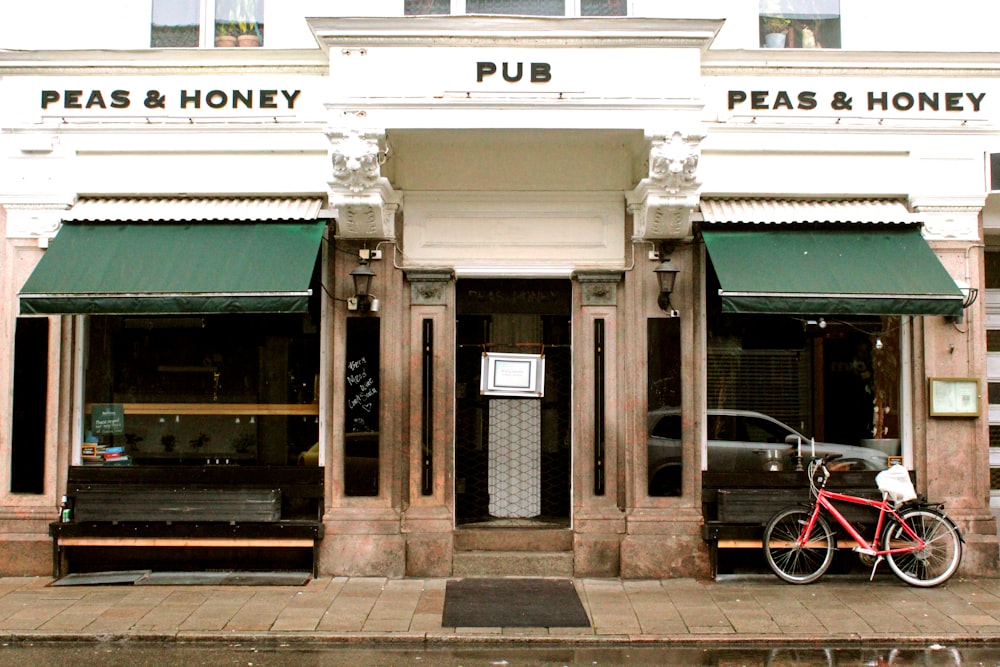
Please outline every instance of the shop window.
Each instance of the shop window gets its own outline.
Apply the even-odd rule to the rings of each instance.
[[[681,402],[681,365],[680,318],[651,318],[647,324],[647,397],[649,437],[647,443],[647,459],[648,493],[652,496],[678,496],[682,494],[683,464],[680,414]]]
[[[184,47],[246,47],[263,45],[264,31],[264,0],[152,0],[152,15],[151,46],[155,48]]]
[[[815,439],[818,453],[842,453],[842,466],[859,470],[877,470],[886,466],[886,456],[900,454],[901,318],[848,316],[833,318],[775,315],[715,315],[710,319],[710,339],[707,357],[708,471],[727,473],[765,472],[795,469],[793,454],[809,455]]]
[[[1000,191],[1000,153],[992,153],[989,155],[990,177],[990,191],[995,192]]]
[[[344,391],[345,438],[344,459],[344,484],[346,496],[377,496],[379,492],[380,402],[380,318],[357,317],[347,319],[346,359]]]
[[[503,15],[556,16],[627,16],[627,0],[457,0],[404,0],[404,15],[482,14]]]
[[[49,318],[22,318],[16,320],[13,367],[13,416],[11,424],[11,441],[10,490],[14,493],[29,493],[40,494],[44,492],[45,436],[47,408],[48,356]]]
[[[841,48],[840,8],[840,0],[759,0],[759,37],[761,46],[767,48]]]
[[[85,410],[85,437],[80,456],[84,465],[318,465],[318,397],[319,339],[316,327],[307,315],[207,315],[188,317],[91,316],[86,361]]]

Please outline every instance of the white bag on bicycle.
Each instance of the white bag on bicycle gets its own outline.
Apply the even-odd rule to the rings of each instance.
[[[876,475],[876,482],[878,489],[897,505],[918,498],[910,478],[909,473],[905,467],[899,464],[894,464]]]

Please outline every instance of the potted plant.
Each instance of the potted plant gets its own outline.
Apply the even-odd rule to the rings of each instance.
[[[767,48],[784,48],[786,43],[788,29],[791,24],[790,20],[782,17],[774,16],[763,16],[761,19],[761,30],[764,36],[764,46]]]
[[[237,36],[235,33],[235,27],[231,24],[227,22],[217,22],[216,26],[215,47],[229,48],[238,46]]]
[[[258,15],[257,0],[238,0],[234,8],[235,18],[234,22],[237,28],[237,42],[240,47],[261,47],[261,37],[258,22]]]
[[[894,410],[898,405],[900,377],[899,355],[900,351],[898,322],[893,318],[882,316],[881,321],[881,330],[875,335],[871,353],[871,392],[873,409],[872,438],[861,441],[862,445],[879,449],[890,455],[898,455],[900,451],[900,441],[898,437],[898,415]]]

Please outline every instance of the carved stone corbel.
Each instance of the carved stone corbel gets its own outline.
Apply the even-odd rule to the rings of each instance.
[[[380,167],[388,155],[380,146],[385,133],[372,130],[334,128],[325,132],[331,143],[330,154],[332,170],[331,179],[328,183],[330,208],[335,209],[337,221],[336,235],[340,238],[390,240],[395,238],[395,218],[402,201],[402,195],[394,190],[388,180],[380,175]]]
[[[411,285],[411,305],[447,305],[447,285],[454,277],[454,273],[450,270],[443,270],[419,269],[419,270],[406,270],[406,279]]]
[[[582,306],[617,306],[617,288],[623,275],[623,271],[588,271],[582,270],[574,272],[574,277],[581,283],[582,293]]]
[[[634,220],[633,238],[639,240],[682,239],[691,237],[691,212],[698,206],[700,198],[697,170],[700,157],[700,144],[704,134],[675,132],[671,134],[654,135],[651,141],[648,177],[641,180],[637,187],[627,194],[627,203]]]

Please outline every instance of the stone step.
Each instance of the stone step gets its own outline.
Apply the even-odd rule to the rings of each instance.
[[[558,552],[571,551],[573,547],[573,532],[566,529],[459,529],[454,532],[454,551],[509,551],[538,552]]]
[[[453,556],[452,576],[461,577],[493,577],[516,576],[551,577],[572,577],[574,573],[573,564],[573,555],[571,551],[548,552],[526,551],[454,551]]]

